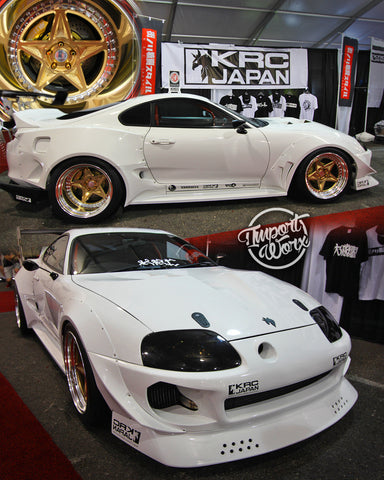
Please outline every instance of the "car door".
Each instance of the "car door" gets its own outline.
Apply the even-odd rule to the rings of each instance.
[[[259,184],[266,171],[269,160],[269,147],[261,128],[249,127],[240,134],[231,122],[237,118],[226,110],[200,99],[187,98],[175,95],[174,98],[163,99],[153,102],[152,109],[153,118],[151,127],[145,138],[144,149],[145,158],[154,178],[160,183],[177,185],[216,184],[239,182],[250,184]]]
[[[69,236],[65,235],[54,241],[46,250],[43,256],[43,267],[35,271],[33,278],[33,290],[40,320],[43,327],[49,334],[56,338],[58,337],[58,323],[62,307],[63,297],[68,294],[65,287],[66,283],[64,275],[64,265],[66,250]]]

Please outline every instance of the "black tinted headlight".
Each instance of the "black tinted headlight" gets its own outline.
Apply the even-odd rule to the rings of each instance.
[[[240,357],[234,348],[221,336],[209,330],[180,330],[176,331],[165,331],[148,334],[142,341],[141,349],[142,361],[145,366],[167,370],[193,372],[202,372],[223,370],[233,368],[238,366],[242,363]]]
[[[319,307],[314,309],[310,311],[312,317],[320,327],[324,334],[330,342],[334,342],[341,338],[342,334],[341,329],[332,315],[323,305]]]

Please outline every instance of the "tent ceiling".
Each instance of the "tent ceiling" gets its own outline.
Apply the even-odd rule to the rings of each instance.
[[[371,37],[384,39],[384,0],[222,0],[137,0],[136,3],[144,15],[165,20],[163,31],[163,41],[191,43],[215,43],[267,47],[340,48],[343,34],[358,40],[360,49],[370,49]]]

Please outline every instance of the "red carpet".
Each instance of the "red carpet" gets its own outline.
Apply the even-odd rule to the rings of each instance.
[[[0,313],[5,312],[9,312],[14,310],[15,306],[14,292],[11,288],[9,291],[0,292]]]
[[[4,376],[0,372],[0,480],[82,480],[72,465],[52,440],[48,434],[22,401]]]

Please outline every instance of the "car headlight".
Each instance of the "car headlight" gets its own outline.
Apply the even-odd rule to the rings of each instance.
[[[316,322],[319,326],[328,340],[332,343],[336,341],[341,338],[342,334],[341,329],[332,315],[323,305],[310,311],[311,316]]]
[[[141,350],[142,359],[144,366],[167,370],[191,372],[203,372],[223,370],[234,368],[240,365],[241,361],[240,357],[234,348],[222,337],[216,333],[208,330],[179,330],[175,331],[165,331],[152,333],[146,336],[142,341]]]

